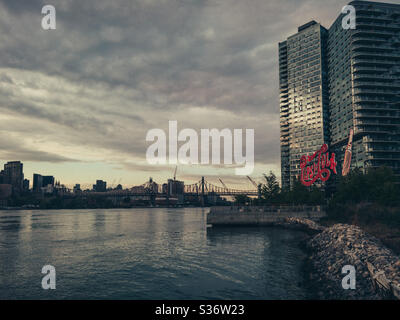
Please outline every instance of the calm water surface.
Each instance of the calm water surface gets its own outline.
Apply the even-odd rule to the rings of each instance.
[[[303,234],[295,231],[271,228],[206,228],[206,215],[209,209],[194,208],[178,209],[146,209],[11,211],[0,211],[0,299],[305,299],[309,296],[302,284],[301,267],[306,255],[297,246]],[[48,264],[54,265],[57,273],[56,290],[45,290],[41,289],[42,267]]]

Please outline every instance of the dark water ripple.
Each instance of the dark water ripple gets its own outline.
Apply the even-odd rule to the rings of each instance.
[[[206,209],[195,208],[179,209],[165,209],[161,209],[28,211],[0,211],[0,299],[303,299],[308,297],[308,293],[302,286],[301,266],[305,256],[297,245],[302,234],[294,231],[270,228],[206,228]],[[57,290],[43,290],[41,286],[41,267],[47,264],[55,265],[57,273]]]

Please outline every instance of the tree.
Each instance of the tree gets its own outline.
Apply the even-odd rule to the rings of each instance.
[[[325,195],[323,191],[318,187],[314,185],[309,187],[304,186],[298,179],[294,181],[293,186],[291,190],[281,192],[281,202],[288,204],[297,205],[322,205],[325,201]]]
[[[309,192],[306,186],[303,185],[299,180],[295,180],[292,189],[286,193],[285,200],[285,202],[292,204],[307,204],[309,199]]]
[[[377,168],[369,168],[365,174],[358,168],[353,170],[346,176],[340,179],[334,198],[335,202],[344,204],[349,203],[353,204],[363,202],[378,202],[382,204],[391,204],[397,202],[399,198],[398,189],[396,185],[396,179],[391,169],[386,167],[381,167]]]
[[[271,170],[269,174],[270,175],[263,174],[263,175],[265,179],[266,183],[262,185],[261,190],[261,195],[263,199],[270,203],[276,202],[279,200],[280,188],[279,184],[275,175]]]
[[[250,202],[250,198],[249,197],[245,195],[239,194],[234,196],[236,204],[239,205],[245,205]]]
[[[378,221],[390,224],[400,220],[400,214],[393,214],[391,207],[399,205],[400,193],[399,187],[396,184],[396,178],[392,170],[386,167],[380,167],[378,168],[368,168],[365,173],[358,169],[354,169],[346,177],[341,177],[332,199],[329,204],[328,213],[331,218],[345,222],[353,221],[360,221],[367,224],[374,223]],[[394,212],[399,212],[395,209]]]

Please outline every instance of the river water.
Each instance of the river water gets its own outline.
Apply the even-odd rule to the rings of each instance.
[[[233,228],[207,228],[206,221],[207,208],[168,209],[164,208],[133,209],[53,210],[0,211],[0,299],[307,299],[309,295],[302,282],[302,265],[306,255],[297,245],[304,235],[297,231],[272,228],[237,227]],[[56,270],[56,290],[42,290],[43,265],[53,265]]]

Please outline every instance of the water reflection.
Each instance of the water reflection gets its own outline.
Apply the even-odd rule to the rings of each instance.
[[[79,210],[0,212],[0,299],[31,299],[300,299],[308,295],[299,282],[304,255],[298,246],[301,234],[288,230],[268,228],[206,228],[206,209],[196,208],[176,209],[175,209]],[[41,290],[41,267],[46,264],[55,265],[57,272],[57,291]]]

